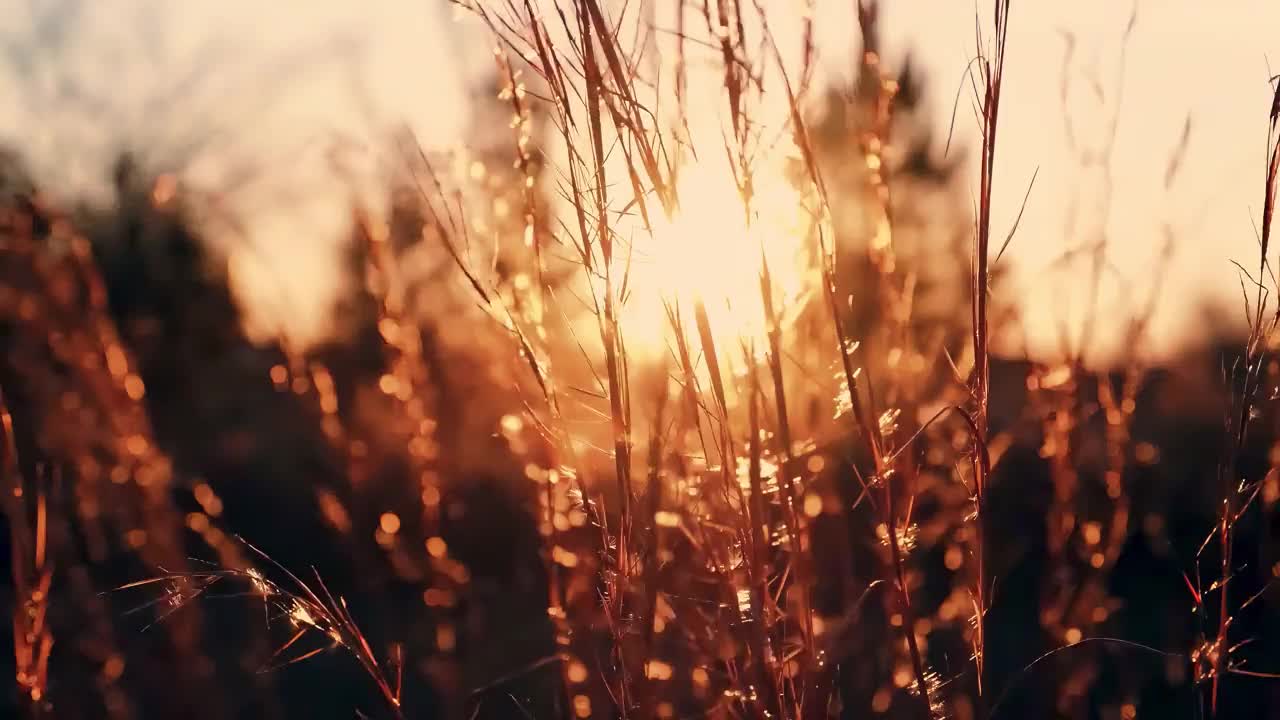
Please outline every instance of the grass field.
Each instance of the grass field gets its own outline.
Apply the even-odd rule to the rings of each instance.
[[[225,258],[206,238],[237,223],[175,171],[122,153],[109,206],[77,205],[29,178],[21,146],[0,156],[0,459],[13,666],[2,714],[18,717],[763,718],[1265,718],[1280,713],[1280,514],[1280,370],[1271,235],[1280,158],[1280,97],[1256,111],[1268,171],[1255,199],[1258,257],[1238,267],[1243,327],[1205,313],[1199,345],[1157,364],[1144,349],[1167,292],[1159,264],[1123,306],[1102,298],[1110,237],[1073,249],[1084,310],[1053,359],[1018,355],[1019,299],[1004,288],[1006,250],[1026,241],[1016,227],[1036,185],[997,174],[1006,50],[1019,10],[1000,0],[975,17],[974,49],[953,121],[977,126],[977,144],[963,148],[919,121],[921,79],[883,62],[876,1],[858,2],[856,77],[846,88],[818,85],[812,16],[797,11],[796,36],[776,36],[768,2],[682,2],[660,26],[647,4],[458,0],[456,11],[493,39],[494,85],[472,147],[456,156],[427,151],[408,133],[392,138],[386,214],[354,202],[330,337],[314,344],[250,341]],[[1126,354],[1110,367],[1089,362],[1099,326],[1124,327]],[[1171,149],[1166,182],[1179,172],[1182,146]]]

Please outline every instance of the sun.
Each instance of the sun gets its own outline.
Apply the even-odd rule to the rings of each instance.
[[[650,228],[637,221],[629,230],[630,254],[626,261],[626,287],[619,319],[630,351],[651,357],[666,352],[674,335],[666,309],[678,310],[689,328],[697,304],[704,306],[716,341],[737,356],[739,346],[762,351],[769,331],[761,291],[761,275],[767,262],[772,285],[774,306],[784,323],[816,281],[812,259],[806,244],[807,228],[801,195],[780,171],[767,165],[753,169],[754,194],[748,207],[727,164],[704,162],[682,168],[677,186],[678,208],[669,215],[652,218]]]

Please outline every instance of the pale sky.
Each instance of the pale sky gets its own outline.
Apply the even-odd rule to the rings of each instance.
[[[348,216],[347,191],[331,170],[338,163],[363,178],[394,160],[375,148],[386,129],[408,123],[430,146],[451,147],[467,125],[467,85],[490,66],[486,36],[473,24],[452,22],[443,0],[316,0],[303,4],[216,0],[111,0],[2,0],[4,53],[0,76],[0,138],[26,148],[37,173],[56,187],[88,192],[100,181],[110,149],[123,141],[142,147],[178,148],[193,138],[211,137],[187,170],[193,183],[223,185],[236,161],[260,165],[254,184],[228,199],[244,216],[251,252],[238,268],[258,307],[290,305],[289,320],[305,333],[323,326],[334,244]],[[1255,265],[1253,221],[1260,213],[1270,74],[1280,73],[1280,3],[1265,1],[1149,0],[1138,4],[1138,20],[1126,46],[1121,41],[1132,5],[1120,0],[1084,0],[1072,3],[1014,0],[998,153],[995,235],[1004,236],[1036,167],[1040,172],[1018,235],[1006,258],[1038,352],[1049,352],[1055,338],[1047,319],[1085,304],[1083,275],[1049,274],[1044,268],[1068,246],[1108,230],[1111,257],[1126,285],[1146,293],[1165,223],[1176,229],[1177,245],[1153,330],[1155,350],[1166,351],[1199,332],[1195,304],[1206,295],[1238,304],[1239,286],[1230,258]],[[909,46],[925,72],[930,108],[940,128],[946,126],[962,72],[973,52],[973,3],[962,0],[898,0],[883,4],[891,62]],[[1099,217],[1104,186],[1098,170],[1082,171],[1067,149],[1064,111],[1072,117],[1081,144],[1097,146],[1121,96],[1108,218]],[[846,1],[818,0],[820,42],[833,66],[846,64],[848,38],[857,37]],[[1192,129],[1179,178],[1166,192],[1165,171],[1189,115]],[[966,92],[957,121],[957,142],[971,144],[975,134]],[[1065,109],[1061,95],[1068,36],[1075,38]],[[1064,234],[1072,197],[1078,210],[1073,240]],[[768,0],[769,11],[784,15],[793,0]],[[1122,48],[1128,61],[1120,77]]]

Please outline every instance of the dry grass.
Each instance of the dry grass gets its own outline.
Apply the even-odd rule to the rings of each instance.
[[[403,217],[386,222],[354,212],[351,356],[280,345],[258,378],[312,435],[326,471],[282,490],[290,513],[310,512],[355,575],[331,593],[331,578],[289,565],[311,558],[287,517],[270,555],[235,537],[237,526],[270,512],[244,501],[245,486],[204,477],[244,445],[286,432],[272,420],[226,439],[196,426],[193,452],[158,416],[151,378],[166,379],[164,356],[186,352],[178,311],[126,308],[127,282],[110,274],[137,238],[184,249],[194,207],[171,175],[147,182],[122,174],[116,226],[85,213],[59,216],[32,187],[14,187],[0,210],[1,475],[12,558],[14,673],[25,714],[149,716],[117,624],[138,614],[166,628],[168,665],[183,698],[208,697],[217,685],[200,667],[238,663],[242,683],[265,683],[332,649],[354,658],[390,717],[824,718],[829,717],[994,718],[1032,707],[1064,717],[1132,717],[1187,688],[1198,697],[1173,701],[1191,716],[1228,717],[1228,696],[1276,675],[1247,661],[1274,603],[1270,579],[1268,526],[1280,493],[1273,351],[1279,316],[1269,255],[1280,152],[1280,91],[1271,114],[1257,273],[1241,270],[1250,336],[1228,379],[1229,403],[1210,534],[1189,558],[1167,526],[1179,505],[1159,506],[1138,479],[1167,470],[1141,421],[1155,373],[1137,355],[1159,301],[1158,282],[1129,324],[1134,355],[1115,373],[1086,367],[1089,331],[1059,365],[1010,366],[992,350],[1002,321],[992,289],[1017,227],[995,227],[1008,195],[995,177],[1002,85],[1011,26],[1008,0],[979,19],[969,79],[979,137],[975,211],[947,287],[948,250],[909,221],[924,173],[908,164],[910,86],[883,65],[874,0],[858,2],[861,48],[855,87],[818,113],[812,16],[802,17],[797,54],[773,29],[767,4],[724,0],[677,7],[669,66],[654,71],[638,48],[659,30],[640,12],[579,0],[554,8],[513,0],[456,4],[493,34],[499,109],[511,119],[500,162],[471,161],[462,173],[403,139]],[[1172,592],[1143,594],[1171,618],[1195,610],[1196,629],[1174,625],[1166,642],[1127,636],[1121,586],[1141,543],[1165,549]],[[500,500],[467,493],[472,480],[496,475],[537,539],[541,568],[484,569],[504,520],[489,520]],[[716,156],[733,202],[702,227],[689,224],[714,194],[687,179]],[[698,67],[716,76],[718,146],[694,130]],[[240,644],[207,635],[212,598],[238,605],[252,636]],[[679,281],[646,288],[646,264],[670,243],[689,252],[656,270]],[[765,220],[782,185],[793,236],[781,236]],[[695,244],[741,232],[690,276]],[[478,661],[486,644],[509,643],[501,671]],[[56,656],[66,647],[68,689],[59,695]],[[493,619],[523,602],[537,620]],[[540,640],[522,644],[504,634],[533,629]],[[725,297],[714,274],[737,275]],[[212,363],[197,350],[184,369]],[[123,614],[112,604],[142,594]],[[1029,499],[1043,478],[1044,503]]]

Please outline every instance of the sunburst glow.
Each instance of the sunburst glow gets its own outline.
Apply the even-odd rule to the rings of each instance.
[[[740,341],[761,348],[768,328],[761,292],[761,276],[766,262],[771,278],[774,305],[785,323],[815,281],[812,258],[806,244],[807,222],[797,189],[783,177],[779,164],[763,165],[753,179],[755,192],[748,205],[726,164],[700,163],[683,169],[678,184],[679,207],[669,216],[657,216],[648,230],[636,219],[630,235],[632,246],[621,318],[630,347],[643,355],[665,351],[672,332],[666,309],[678,310],[689,326],[696,303],[703,303],[717,342],[736,349]]]

